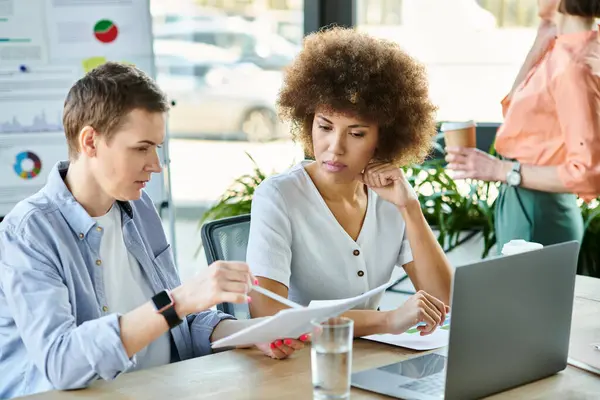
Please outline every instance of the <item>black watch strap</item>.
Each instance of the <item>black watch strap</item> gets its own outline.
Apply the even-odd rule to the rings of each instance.
[[[171,329],[177,326],[183,322],[183,320],[179,318],[177,314],[174,306],[172,306],[162,311],[162,313],[161,313],[166,320],[168,324],[170,329]]]
[[[171,294],[168,290],[163,290],[152,297],[152,301],[156,310],[163,316],[168,324],[169,328],[171,329],[179,325],[183,321],[177,314],[175,307],[175,303],[173,298]]]

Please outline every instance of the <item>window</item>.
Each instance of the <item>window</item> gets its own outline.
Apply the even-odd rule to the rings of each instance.
[[[238,177],[253,172],[254,166],[247,152],[267,175],[282,171],[301,159],[302,151],[292,142],[288,127],[279,121],[276,112],[276,97],[282,82],[283,68],[289,64],[299,49],[303,30],[303,1],[275,1],[272,8],[268,2],[255,0],[233,1],[193,0],[152,0],[155,13],[153,20],[155,60],[158,83],[176,103],[170,112],[168,120],[171,190],[176,213],[176,244],[177,260],[183,280],[193,275],[206,261],[203,253],[195,255],[201,241],[198,223],[202,213],[219,199]],[[283,25],[288,27],[285,37],[280,33]]]
[[[538,21],[536,0],[357,0],[357,24],[359,28],[372,34],[398,42],[405,50],[423,63],[429,73],[431,97],[439,108],[438,120],[463,120],[474,119],[480,122],[502,122],[500,101],[510,89],[514,79],[534,39]]]

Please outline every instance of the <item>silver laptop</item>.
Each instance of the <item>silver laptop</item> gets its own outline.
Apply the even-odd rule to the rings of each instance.
[[[552,375],[564,369],[567,361],[579,243],[572,241],[524,253],[490,259],[456,268],[453,281],[449,345],[446,349],[385,366],[352,374],[352,386],[402,399],[475,399],[496,393]]]

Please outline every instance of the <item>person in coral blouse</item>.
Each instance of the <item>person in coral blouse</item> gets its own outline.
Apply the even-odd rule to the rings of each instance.
[[[524,239],[548,245],[571,240],[582,240],[584,231],[582,218],[577,202],[577,196],[588,202],[600,195],[600,79],[597,75],[600,68],[600,42],[597,32],[593,30],[594,18],[600,17],[600,0],[538,0],[540,22],[536,39],[520,71],[510,92],[502,101],[504,122],[498,131],[495,144],[499,159],[474,148],[447,148],[448,168],[455,171],[455,178],[471,178],[502,183],[496,206],[496,231],[498,252],[511,239]]]

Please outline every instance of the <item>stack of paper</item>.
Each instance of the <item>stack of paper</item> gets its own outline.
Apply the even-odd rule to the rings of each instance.
[[[275,315],[225,338],[219,340],[212,343],[213,348],[251,345],[261,343],[269,343],[279,339],[290,338],[297,338],[306,333],[311,333],[311,321],[316,320],[320,322],[324,321],[332,317],[338,316],[358,305],[368,298],[384,291],[395,283],[395,280],[391,280],[385,284],[353,298],[311,304],[310,307],[300,308],[286,309],[279,312]]]

